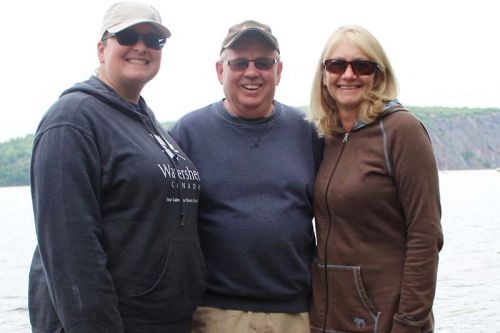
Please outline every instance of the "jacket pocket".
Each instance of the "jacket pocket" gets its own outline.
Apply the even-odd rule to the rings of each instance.
[[[205,287],[205,268],[199,243],[194,241],[178,241],[170,240],[167,248],[167,252],[162,261],[163,263],[155,273],[151,272],[151,282],[146,286],[131,288],[131,292],[126,296],[120,298],[120,309],[124,317],[155,323],[168,322],[189,319],[201,300]]]
[[[313,266],[312,275],[313,296],[311,310],[311,325],[313,330],[321,331],[325,325],[328,332],[353,332],[374,333],[378,332],[377,328],[380,317],[380,312],[375,309],[366,292],[361,276],[361,269],[359,266],[325,265],[316,261]]]

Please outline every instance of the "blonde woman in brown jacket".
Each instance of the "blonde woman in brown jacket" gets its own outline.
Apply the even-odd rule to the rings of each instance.
[[[313,295],[311,307],[311,332],[358,332],[393,333],[434,332],[432,308],[435,292],[439,250],[443,243],[437,166],[429,137],[422,123],[403,107],[397,100],[397,83],[389,61],[378,41],[366,30],[358,26],[344,26],[335,31],[326,44],[317,67],[311,95],[311,118],[316,122],[326,141],[324,158],[317,175],[314,193],[315,222],[318,242],[316,260],[313,266]]]

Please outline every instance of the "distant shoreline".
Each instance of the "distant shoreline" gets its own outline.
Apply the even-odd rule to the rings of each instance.
[[[431,107],[416,107],[408,106],[407,108],[423,123],[427,130],[431,139],[435,153],[439,170],[482,170],[486,169],[499,170],[500,164],[500,108],[467,108]],[[0,144],[0,187],[21,186],[29,184],[29,170],[34,134],[27,134],[26,136],[15,138]],[[169,121],[161,124],[165,129],[169,129],[176,121]],[[308,113],[308,107],[299,107],[304,113]]]

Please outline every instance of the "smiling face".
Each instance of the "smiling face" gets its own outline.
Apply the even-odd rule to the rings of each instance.
[[[133,45],[127,46],[119,44],[118,39],[114,37],[98,43],[98,52],[99,60],[101,64],[99,70],[99,78],[112,87],[125,99],[130,102],[137,103],[141,90],[158,72],[160,67],[162,51],[148,48],[141,39]],[[141,34],[154,33],[158,31],[151,25],[146,23],[142,23],[129,28]]]
[[[278,62],[269,69],[259,69],[255,67],[255,62],[250,62],[246,69],[233,69],[228,66],[227,61],[243,58],[251,60],[259,58],[269,58],[278,59],[278,52],[271,47],[259,37],[249,35],[241,37],[236,44],[229,49],[225,49],[222,53],[221,57],[222,61],[216,63],[216,68],[219,81],[223,86],[226,99],[224,103],[227,110],[234,115],[246,118],[259,118],[267,116],[272,112],[274,96],[276,87],[279,83],[281,75],[282,63]]]
[[[374,84],[375,74],[365,75],[356,75],[353,71],[351,66],[349,65],[343,74],[333,74],[325,70],[323,74],[323,83],[326,87],[330,95],[336,103],[336,105],[340,113],[347,113],[356,114],[366,94],[373,89]],[[325,59],[337,59],[349,61],[358,60],[370,60],[361,49],[349,40],[345,40],[340,42],[330,55]]]

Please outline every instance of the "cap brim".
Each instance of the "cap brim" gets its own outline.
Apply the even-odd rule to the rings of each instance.
[[[121,23],[108,28],[106,30],[111,33],[116,33],[135,25],[142,23],[148,23],[152,25],[161,33],[163,38],[169,38],[171,35],[170,31],[164,26],[155,21],[141,19],[138,19],[134,20],[130,20],[126,22]]]

